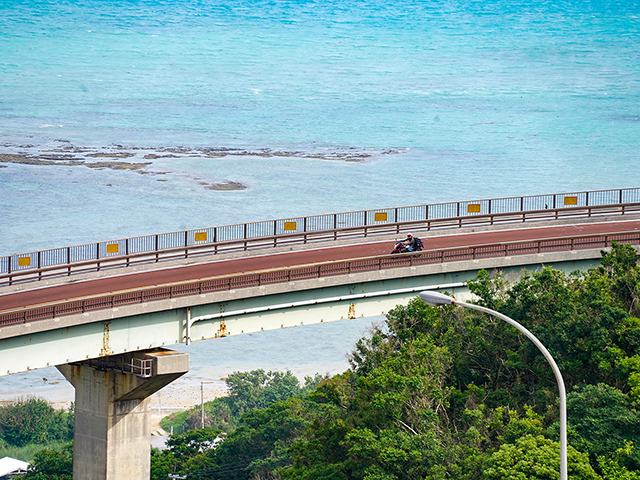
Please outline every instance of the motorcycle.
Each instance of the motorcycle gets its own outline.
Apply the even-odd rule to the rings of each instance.
[[[416,237],[416,244],[414,249],[410,249],[408,245],[404,244],[403,241],[396,241],[394,248],[391,252],[391,254],[395,254],[411,252],[419,252],[423,250],[423,244],[421,240]]]
[[[410,251],[406,245],[401,241],[397,241],[395,245],[393,251],[392,249],[391,254],[396,254],[409,252]]]

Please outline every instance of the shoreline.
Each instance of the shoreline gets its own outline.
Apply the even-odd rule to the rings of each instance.
[[[160,421],[167,415],[200,406],[201,398],[201,381],[196,378],[189,378],[183,379],[179,378],[149,397],[149,410],[152,436],[165,436],[169,434],[160,427]],[[71,384],[56,381],[47,384],[47,390],[41,392],[29,387],[14,390],[9,394],[5,392],[0,393],[0,407],[5,406],[24,399],[34,398],[43,400],[56,410],[68,411],[74,400],[75,392]],[[216,382],[206,381],[203,398],[205,403],[226,395],[228,391],[223,381]]]

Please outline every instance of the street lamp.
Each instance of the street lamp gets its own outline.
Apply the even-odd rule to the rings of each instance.
[[[453,298],[438,292],[430,291],[424,291],[419,293],[419,297],[426,303],[434,306],[451,305],[455,305],[477,310],[498,317],[516,328],[531,340],[539,349],[548,361],[552,368],[558,384],[560,400],[560,480],[567,480],[568,476],[567,457],[567,426],[566,403],[566,394],[564,382],[560,371],[556,363],[548,351],[540,341],[529,331],[523,326],[511,318],[496,311],[476,305],[458,301]]]

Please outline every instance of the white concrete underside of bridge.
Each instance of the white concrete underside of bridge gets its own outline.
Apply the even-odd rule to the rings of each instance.
[[[385,314],[396,305],[406,303],[424,289],[436,289],[453,293],[460,299],[469,295],[464,283],[475,277],[480,269],[499,270],[514,280],[524,269],[535,270],[551,265],[565,271],[582,270],[596,265],[601,257],[601,249],[594,249],[453,262],[342,275],[238,289],[150,302],[4,327],[0,331],[0,376],[8,374],[104,356],[184,343],[189,335],[191,341],[334,321]]]

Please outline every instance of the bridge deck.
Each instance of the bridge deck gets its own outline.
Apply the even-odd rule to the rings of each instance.
[[[394,238],[354,239],[349,243],[338,242],[291,247],[257,256],[217,256],[197,263],[151,264],[8,286],[0,289],[0,375],[105,356],[192,341],[381,314],[410,299],[423,289],[445,289],[455,295],[466,295],[466,284],[481,269],[498,269],[515,278],[524,270],[552,264],[566,271],[589,268],[597,264],[601,250],[614,240],[639,244],[640,217],[623,221],[616,218],[583,219],[559,225],[513,226],[509,228],[441,232],[437,235],[413,231],[425,240],[426,251],[419,255],[389,256]]]
[[[240,258],[216,258],[212,261],[186,266],[176,266],[169,268],[165,265],[156,265],[153,270],[133,272],[113,271],[105,278],[67,279],[56,285],[49,285],[36,282],[20,286],[0,288],[0,311],[65,300],[177,282],[196,280],[203,278],[331,261],[335,261],[388,254],[394,245],[391,241],[361,241],[357,244],[314,248],[302,250]],[[538,226],[519,229],[513,228],[489,231],[436,235],[430,234],[423,238],[426,250],[483,245],[501,243],[589,235],[607,234],[640,230],[640,220],[636,218],[623,221],[593,221],[566,225]]]

